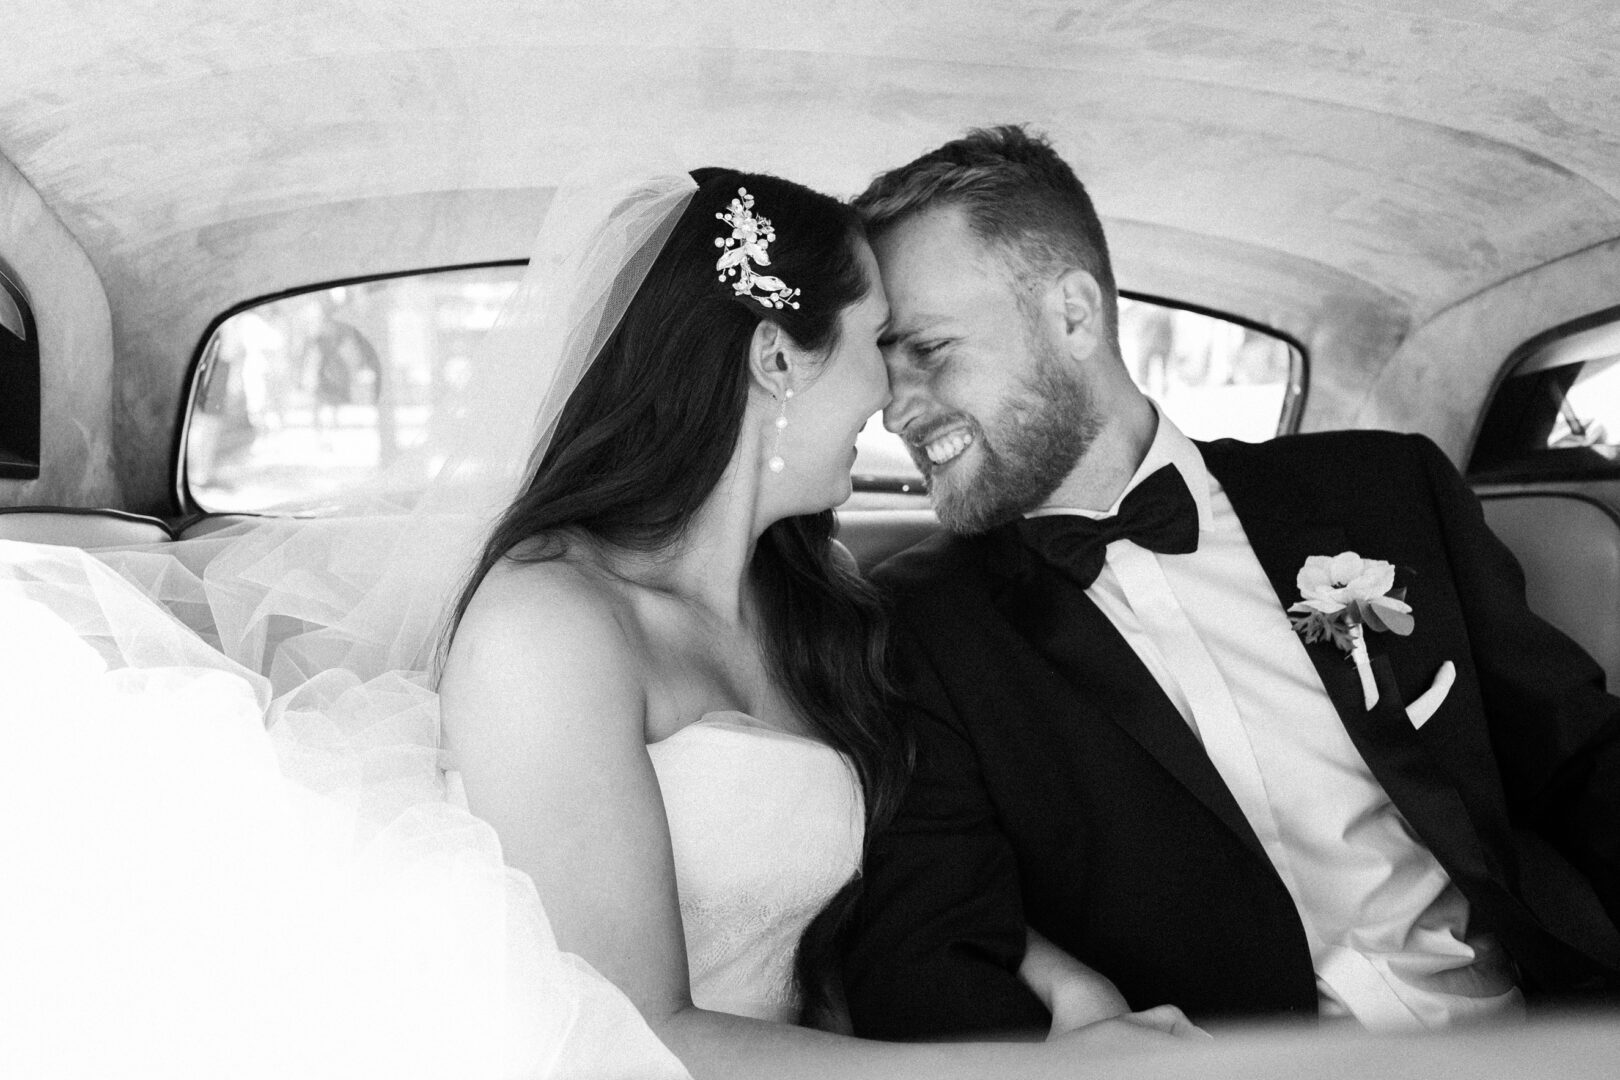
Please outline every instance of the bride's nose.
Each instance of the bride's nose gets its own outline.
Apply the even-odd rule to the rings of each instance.
[[[892,401],[893,397],[886,375],[876,383],[876,393],[871,413],[887,410]]]

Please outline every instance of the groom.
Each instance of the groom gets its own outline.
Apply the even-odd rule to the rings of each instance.
[[[897,666],[918,767],[899,818],[873,838],[844,968],[856,1033],[893,1038],[1044,1027],[1047,1014],[1016,977],[1029,925],[1113,980],[1133,1008],[1178,1004],[1196,1021],[1235,1016],[1344,1016],[1381,1030],[1435,1026],[1520,1012],[1527,1002],[1620,991],[1620,701],[1603,692],[1602,672],[1577,646],[1525,609],[1521,573],[1448,461],[1425,438],[1364,430],[1292,436],[1262,444],[1190,442],[1132,383],[1118,353],[1116,293],[1101,227],[1083,187],[1044,141],[1010,127],[974,132],[876,180],[861,198],[893,312],[884,348],[893,395],[884,423],[906,438],[947,532],[887,561],[875,575],[894,603]],[[1310,560],[1309,588],[1337,633],[1308,644],[1289,622]],[[1339,649],[1356,633],[1366,645],[1363,665]]]

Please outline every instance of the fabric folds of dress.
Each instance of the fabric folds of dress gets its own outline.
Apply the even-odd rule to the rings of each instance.
[[[520,285],[478,347],[468,385],[437,400],[425,434],[389,468],[287,518],[257,520],[157,547],[95,551],[0,542],[0,718],[13,756],[4,792],[0,887],[0,1075],[330,1076],[685,1076],[621,992],[556,943],[531,881],[504,866],[495,832],[456,802],[440,768],[433,674],[445,620],[496,518],[527,482],[573,389],[601,350],[696,188],[685,173],[625,181],[621,162],[557,185]]]
[[[273,553],[294,554],[272,530],[247,547],[229,537],[93,557],[77,550],[0,542],[0,720],[11,766],[3,788],[0,914],[5,962],[0,1068],[9,1075],[83,1075],[417,1077],[685,1077],[685,1072],[616,987],[557,945],[531,880],[504,865],[496,833],[447,792],[438,757],[438,705],[424,669],[386,668],[387,646],[341,639],[314,602],[298,621],[263,600],[276,586]],[[341,557],[322,566],[335,597],[343,590]],[[348,653],[351,666],[322,666],[330,650]],[[323,545],[319,528],[296,543]]]

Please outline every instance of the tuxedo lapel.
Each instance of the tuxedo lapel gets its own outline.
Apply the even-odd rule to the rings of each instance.
[[[1236,802],[1191,729],[1129,644],[1078,584],[1063,572],[1023,546],[1009,527],[996,532],[990,550],[991,565],[1000,572],[1002,587],[995,595],[995,607],[1008,622],[1063,678],[1076,698],[1075,723],[1091,712],[1119,726],[1259,857],[1266,861],[1265,853]]]
[[[1348,656],[1326,640],[1304,647],[1358,752],[1402,814],[1454,876],[1489,877],[1478,832],[1455,785],[1434,760],[1422,738],[1407,717],[1396,677],[1396,657],[1385,652],[1393,643],[1381,640],[1374,643],[1373,668],[1379,691],[1378,704],[1367,710],[1359,676]],[[1253,473],[1234,461],[1230,444],[1200,444],[1208,467],[1224,489],[1256,555],[1285,609],[1300,598],[1296,575],[1308,557],[1356,550],[1376,559],[1376,538],[1350,536],[1344,523],[1331,520],[1307,476]],[[1411,651],[1401,638],[1394,638],[1398,652]]]
[[[1302,485],[1265,485],[1272,490],[1264,490],[1241,470],[1231,469],[1223,455],[1210,452],[1215,448],[1200,445],[1211,473],[1221,483],[1244,529],[1249,544],[1285,610],[1300,598],[1297,573],[1311,555],[1332,555],[1347,549],[1346,532],[1339,522],[1320,520],[1321,509],[1313,492]],[[1305,648],[1347,729],[1365,712],[1359,680],[1344,654],[1328,643]],[[1346,683],[1341,669],[1347,670],[1352,678]]]

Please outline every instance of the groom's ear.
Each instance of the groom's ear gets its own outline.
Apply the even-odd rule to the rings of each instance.
[[[1054,284],[1053,295],[1059,308],[1058,316],[1061,322],[1063,336],[1069,344],[1069,352],[1078,359],[1089,356],[1106,338],[1106,320],[1102,289],[1093,275],[1083,269],[1073,268],[1061,275]]]
[[[794,385],[796,373],[793,369],[796,351],[791,345],[788,335],[775,323],[763,318],[756,327],[751,338],[749,350],[749,370],[752,381],[761,391],[775,398]]]

